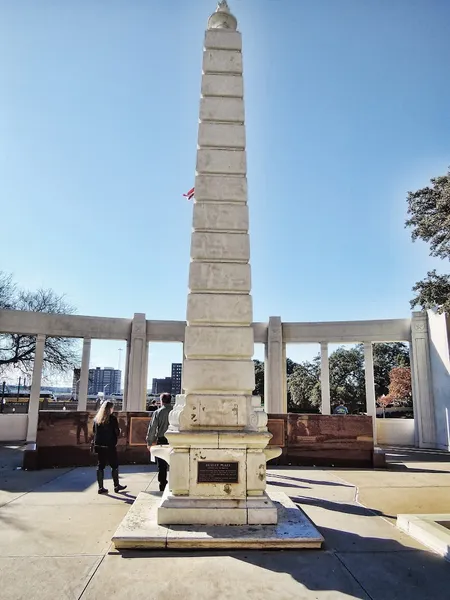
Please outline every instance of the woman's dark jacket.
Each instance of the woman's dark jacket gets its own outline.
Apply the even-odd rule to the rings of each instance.
[[[108,422],[103,424],[98,424],[94,421],[93,429],[94,435],[94,446],[107,447],[115,447],[117,443],[120,432],[118,421],[116,415],[110,415]]]

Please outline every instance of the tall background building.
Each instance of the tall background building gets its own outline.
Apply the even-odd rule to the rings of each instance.
[[[107,396],[114,395],[119,395],[121,392],[121,371],[110,367],[102,368],[97,367],[93,369],[89,369],[88,388],[88,395],[95,395],[99,393],[103,393]],[[73,379],[72,392],[75,397],[77,397],[79,392],[79,386],[81,369],[76,368],[73,373]]]
[[[171,372],[172,386],[171,390],[171,394],[174,395],[181,394],[182,388],[181,389],[182,373],[182,363],[172,363]]]
[[[117,370],[112,368],[98,368],[89,369],[88,390],[88,395],[96,395],[103,392],[106,396],[121,394],[121,370]],[[171,368],[171,376],[163,378],[153,378],[152,383],[151,393],[157,395],[164,393],[169,393],[174,396],[181,394],[182,372],[182,363],[172,363]],[[78,398],[81,372],[81,368],[74,368],[73,373],[72,394],[74,398]]]
[[[153,378],[152,383],[152,388],[151,393],[154,394],[169,393],[172,395],[176,395],[181,393],[182,369],[182,363],[172,363],[171,370],[171,377],[159,378]]]
[[[88,370],[89,372],[88,395],[97,394],[104,391],[105,395],[120,394],[121,390],[121,371],[113,368],[98,368]]]

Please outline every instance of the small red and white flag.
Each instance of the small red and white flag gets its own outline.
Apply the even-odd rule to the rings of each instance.
[[[195,192],[195,188],[191,188],[187,193],[183,194],[183,197],[185,197],[189,200],[191,200],[194,196]]]

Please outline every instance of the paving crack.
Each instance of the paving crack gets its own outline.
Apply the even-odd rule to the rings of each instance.
[[[79,595],[77,600],[81,600],[87,589],[90,583],[96,574],[100,566],[103,562],[105,558],[108,554],[108,550],[101,558],[93,569],[85,585],[82,590],[80,595]]]
[[[362,584],[358,579],[352,572],[341,558],[337,552],[334,552],[334,554],[337,559],[343,567],[349,574],[352,578],[360,587],[370,600],[374,600],[374,598]]]

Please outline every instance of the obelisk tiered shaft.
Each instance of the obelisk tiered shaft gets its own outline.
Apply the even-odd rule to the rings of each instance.
[[[204,43],[202,84],[195,187],[195,195],[183,375],[184,394],[178,396],[170,419],[171,425],[167,434],[171,446],[169,492],[158,510],[158,522],[167,524],[188,523],[205,524],[276,523],[276,510],[265,494],[265,466],[268,455],[265,449],[271,436],[267,431],[267,416],[261,407],[260,398],[251,395],[255,385],[253,360],[254,344],[252,322],[251,279],[248,222],[242,55],[241,34],[235,29],[238,23],[223,0],[209,20]]]
[[[196,393],[212,394],[218,398],[222,394],[251,394],[254,387],[252,308],[250,293],[251,283],[248,223],[246,165],[241,33],[226,29],[211,29],[206,32],[203,60],[202,92],[196,169],[195,196],[191,257],[185,350],[184,385],[187,394]],[[237,425],[236,414],[230,415],[230,425]],[[245,397],[241,407],[236,407],[239,412],[245,412]],[[245,427],[245,419],[239,419],[239,425]]]

